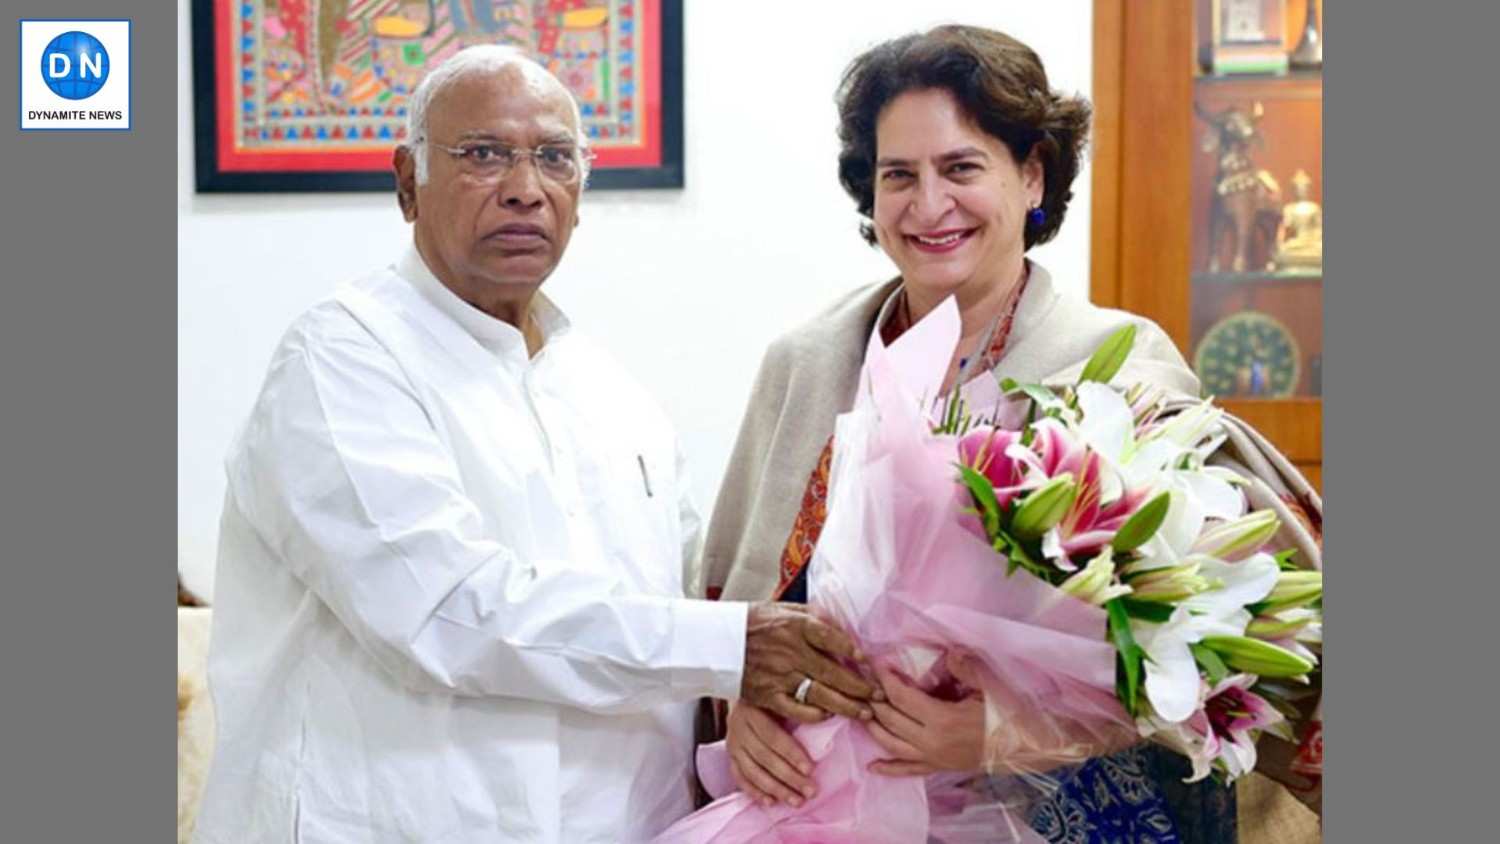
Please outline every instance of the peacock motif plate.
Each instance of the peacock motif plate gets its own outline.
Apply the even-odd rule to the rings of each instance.
[[[1221,397],[1255,397],[1278,398],[1292,396],[1300,379],[1300,350],[1290,330],[1274,317],[1260,311],[1242,311],[1221,319],[1207,331],[1196,349],[1194,364],[1206,394]]]

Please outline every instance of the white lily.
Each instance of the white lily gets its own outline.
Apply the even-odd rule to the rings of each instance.
[[[1224,435],[1220,423],[1223,411],[1206,402],[1174,415],[1165,422],[1153,426],[1147,435],[1138,438],[1134,412],[1122,394],[1101,384],[1087,382],[1077,387],[1078,404],[1083,416],[1077,426],[1078,437],[1101,458],[1110,471],[1101,473],[1104,501],[1118,496],[1123,488],[1136,489],[1148,487],[1156,491],[1176,490],[1192,498],[1202,516],[1234,520],[1245,512],[1245,497],[1234,485],[1243,481],[1232,470],[1202,465],[1203,460],[1222,443]],[[1189,468],[1182,468],[1186,456]]]
[[[1279,568],[1271,555],[1260,553],[1240,562],[1230,563],[1200,554],[1187,555],[1187,561],[1198,564],[1200,574],[1221,584],[1217,588],[1188,597],[1181,602],[1166,622],[1158,623],[1131,619],[1132,634],[1147,655],[1145,693],[1154,710],[1167,722],[1181,722],[1197,709],[1201,678],[1190,647],[1208,636],[1242,636],[1251,619],[1251,613],[1243,607],[1263,599],[1275,585]]]

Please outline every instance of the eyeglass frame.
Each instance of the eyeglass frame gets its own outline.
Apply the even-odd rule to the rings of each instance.
[[[587,147],[579,144],[568,142],[544,143],[532,148],[495,140],[493,141],[474,141],[475,146],[481,145],[506,148],[512,155],[523,154],[535,166],[538,174],[545,178],[549,178],[540,161],[539,157],[544,149],[565,146],[571,147],[576,155],[576,172],[574,178],[566,182],[553,181],[558,184],[566,186],[582,182],[589,172],[591,163],[597,159],[597,154]],[[450,147],[436,143],[424,135],[416,141],[415,145],[427,145],[444,152],[460,161],[468,151],[465,147]],[[514,161],[503,174],[498,170],[494,178],[502,179],[513,173],[516,166]]]

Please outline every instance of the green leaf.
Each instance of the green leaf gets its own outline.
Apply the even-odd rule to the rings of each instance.
[[[962,480],[981,509],[982,520],[987,536],[995,537],[1000,530],[1000,508],[991,480],[973,468],[959,464],[959,468]]]
[[[1000,380],[999,384],[1004,394],[1009,395],[1020,392],[1038,403],[1043,404],[1054,402],[1060,400],[1051,388],[1039,383],[1029,383],[1018,382],[1012,378],[1007,377]]]
[[[1130,354],[1136,334],[1136,325],[1129,324],[1113,333],[1092,355],[1080,375],[1079,382],[1094,381],[1107,384],[1118,372]]]
[[[1130,617],[1140,620],[1158,624],[1166,622],[1171,616],[1174,610],[1172,605],[1156,602],[1138,600],[1123,596],[1118,599]]]
[[[1281,571],[1296,571],[1301,570],[1299,566],[1292,562],[1292,558],[1298,553],[1296,548],[1288,548],[1273,556]]]
[[[1212,650],[1197,643],[1191,643],[1190,648],[1197,664],[1207,672],[1210,685],[1217,685],[1228,673],[1228,668],[1219,655]]]
[[[1058,397],[1048,388],[1039,384],[1021,384],[1020,389],[1023,393],[1040,407],[1048,405],[1059,401]]]
[[[996,551],[1006,556],[1008,561],[1007,576],[1013,574],[1017,568],[1024,568],[1034,575],[1050,583],[1050,570],[1037,561],[1026,549],[1023,543],[1003,529],[999,529],[992,544]]]
[[[1164,521],[1170,507],[1171,497],[1170,492],[1162,492],[1136,511],[1118,531],[1110,545],[1115,551],[1124,552],[1133,551],[1154,536]]]
[[[1128,713],[1133,717],[1137,714],[1144,652],[1134,639],[1130,627],[1128,614],[1121,598],[1115,598],[1105,604],[1108,615],[1108,624],[1110,637],[1120,656],[1121,677],[1117,685],[1117,692]]]

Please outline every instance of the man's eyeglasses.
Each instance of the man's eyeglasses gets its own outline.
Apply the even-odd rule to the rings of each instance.
[[[543,177],[560,184],[570,185],[580,177],[586,162],[593,160],[595,154],[568,143],[543,144],[532,150],[496,141],[471,141],[455,147],[432,144],[434,148],[447,153],[455,158],[461,171],[468,175],[485,180],[498,180],[506,178],[523,158],[532,158]]]

